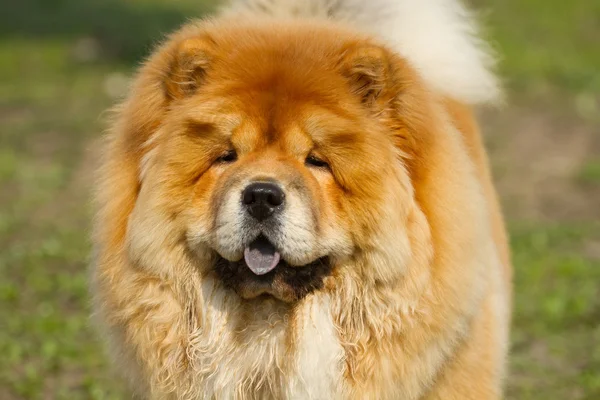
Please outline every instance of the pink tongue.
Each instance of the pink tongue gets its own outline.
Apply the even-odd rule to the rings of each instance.
[[[280,255],[269,241],[262,237],[260,237],[245,248],[244,255],[245,261],[251,271],[257,275],[263,275],[274,269],[278,264],[280,260]]]

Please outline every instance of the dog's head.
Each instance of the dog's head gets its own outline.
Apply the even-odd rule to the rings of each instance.
[[[414,197],[408,171],[411,145],[408,133],[412,120],[402,117],[403,98],[412,97],[405,112],[413,112],[419,107],[417,79],[410,67],[380,45],[337,28],[314,25],[255,25],[236,23],[190,27],[174,36],[144,67],[127,107],[140,126],[130,139],[138,149],[140,189],[129,224],[129,247],[134,255],[158,266],[167,262],[158,250],[184,244],[187,256],[198,261],[201,274],[216,274],[221,282],[246,299],[269,295],[289,303],[327,285],[328,279],[344,261],[375,249],[403,254],[398,249],[406,245],[405,220]],[[383,280],[402,266],[401,256],[393,266],[370,260],[367,273],[374,280]],[[414,117],[412,124],[424,123]]]

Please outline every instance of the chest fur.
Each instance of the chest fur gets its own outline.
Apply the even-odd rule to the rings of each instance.
[[[343,391],[344,353],[331,316],[328,298],[320,296],[313,296],[291,312],[272,305],[255,309],[238,310],[234,313],[221,314],[218,307],[214,307],[203,317],[211,319],[200,326],[209,327],[196,332],[191,342],[196,382],[203,387],[202,398],[245,399],[285,398],[290,399],[336,399]]]

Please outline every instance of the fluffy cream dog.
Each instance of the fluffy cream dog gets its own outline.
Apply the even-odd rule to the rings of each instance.
[[[93,286],[95,314],[118,367],[142,399],[495,399],[501,396],[509,324],[510,270],[503,224],[472,107],[499,98],[499,89],[489,67],[491,62],[464,9],[454,0],[250,0],[231,3],[216,19],[191,23],[170,37],[140,69],[127,100],[118,108],[106,145],[98,185]]]

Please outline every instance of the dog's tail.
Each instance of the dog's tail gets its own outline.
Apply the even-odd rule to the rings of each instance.
[[[468,104],[475,104],[496,102],[500,100],[501,94],[497,79],[493,72],[494,59],[486,43],[479,38],[473,17],[458,0],[230,0],[227,6],[222,9],[224,14],[240,14],[267,15],[277,18],[295,18],[328,19],[346,23],[377,38],[408,60],[417,68],[424,79],[433,89],[443,94]]]

